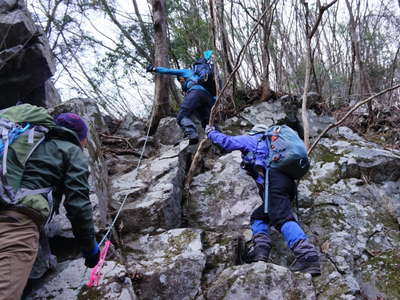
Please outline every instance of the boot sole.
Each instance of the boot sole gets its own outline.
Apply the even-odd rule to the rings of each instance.
[[[321,275],[321,271],[319,266],[311,266],[301,270],[291,270],[292,272],[296,272],[307,273],[314,277],[316,276],[320,276]]]

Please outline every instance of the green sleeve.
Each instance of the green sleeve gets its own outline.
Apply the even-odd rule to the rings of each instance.
[[[73,233],[83,249],[87,251],[90,251],[93,244],[94,234],[94,229],[92,213],[92,206],[90,202],[88,178],[89,174],[88,167],[88,162],[86,157],[83,152],[77,145],[68,149],[64,181],[64,191],[65,197],[64,206],[67,212],[67,217],[71,222]]]

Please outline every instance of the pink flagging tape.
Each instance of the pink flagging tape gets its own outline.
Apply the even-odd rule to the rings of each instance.
[[[101,278],[101,270],[105,261],[106,256],[110,245],[111,244],[109,240],[106,240],[103,249],[101,250],[100,257],[98,264],[92,269],[90,274],[90,278],[87,284],[85,284],[89,287],[98,286],[99,282]]]

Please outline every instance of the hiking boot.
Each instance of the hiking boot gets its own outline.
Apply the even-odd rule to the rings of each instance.
[[[197,137],[192,137],[194,138],[189,138],[189,145],[193,145],[198,143],[199,142],[199,138]]]
[[[193,145],[198,143],[199,141],[199,135],[198,135],[196,130],[193,130],[193,129],[189,127],[190,128],[185,128],[184,135],[184,139],[188,139],[189,141],[189,145]]]
[[[291,248],[296,258],[295,260],[289,268],[291,271],[296,272],[308,273],[313,276],[317,276],[321,274],[320,263],[319,258],[319,254],[315,247],[307,240],[298,240]]]
[[[312,257],[297,259],[293,262],[289,268],[291,272],[299,272],[311,274],[313,276],[317,276],[321,275],[321,272],[319,258],[314,256],[315,257]]]
[[[197,133],[195,132],[191,132],[189,133],[185,132],[184,137],[184,139],[188,139],[189,141],[189,145],[193,145],[198,143],[199,142],[199,138]]]
[[[247,262],[250,263],[260,261],[268,262],[271,246],[271,241],[269,235],[261,232],[262,233],[258,233],[253,236],[253,245],[252,249],[248,252],[247,258]]]
[[[199,137],[197,131],[196,126],[191,119],[190,119],[186,117],[182,119],[179,124],[184,132],[184,139],[188,139],[189,140],[189,144],[192,145],[197,144],[199,141]]]

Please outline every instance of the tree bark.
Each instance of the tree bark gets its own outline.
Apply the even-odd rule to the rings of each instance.
[[[262,26],[263,30],[262,35],[263,42],[262,51],[262,65],[263,71],[261,77],[261,101],[267,101],[274,95],[270,85],[269,70],[270,65],[270,61],[269,42],[271,34],[271,29],[276,5],[278,1],[273,1],[270,5],[269,0],[265,0],[262,4],[262,12],[269,6],[270,10],[270,13],[266,15],[263,19]]]
[[[304,142],[307,149],[308,149],[310,145],[309,132],[309,123],[307,109],[307,96],[310,84],[310,76],[313,66],[313,53],[311,44],[313,36],[314,36],[321,21],[324,13],[327,9],[337,2],[337,0],[332,0],[328,5],[321,6],[320,1],[317,1],[318,6],[319,10],[317,18],[315,22],[311,28],[309,21],[309,9],[308,4],[305,0],[301,0],[305,10],[305,17],[306,25],[305,23],[306,31],[306,41],[307,45],[305,57],[306,65],[306,70],[304,86],[303,94],[302,99],[302,118],[304,130]]]
[[[166,0],[153,0],[152,3],[154,23],[155,44],[154,65],[158,66],[169,67],[168,52],[169,47],[167,33],[167,17]],[[155,81],[155,91],[154,100],[155,104],[153,110],[150,126],[150,135],[153,135],[156,131],[161,119],[169,114],[170,109],[169,100],[169,77],[166,75],[157,74]]]
[[[350,2],[346,0],[346,4],[349,14],[350,22],[350,26],[351,42],[352,48],[355,58],[356,65],[358,68],[358,93],[360,96],[360,98],[364,96],[372,93],[372,90],[370,82],[369,77],[365,69],[362,57],[361,46],[361,38],[359,33],[357,33],[357,25],[355,20]],[[368,101],[368,120],[369,124],[373,123],[375,118],[372,105],[372,101]]]
[[[234,98],[235,78],[233,77],[229,84],[221,94],[220,93],[221,89],[220,84],[224,84],[229,81],[226,79],[231,75],[233,68],[230,59],[229,52],[230,52],[227,34],[224,23],[224,0],[210,0],[209,4],[210,6],[210,13],[212,21],[212,29],[214,40],[214,46],[216,50],[217,54],[216,56],[218,59],[215,64],[215,74],[219,74],[216,76],[216,82],[218,98],[222,98],[223,102],[221,106],[217,108],[222,111],[226,105],[223,104],[232,102]],[[221,82],[220,83],[217,76],[220,75]],[[215,118],[211,118],[211,122],[213,122]]]

